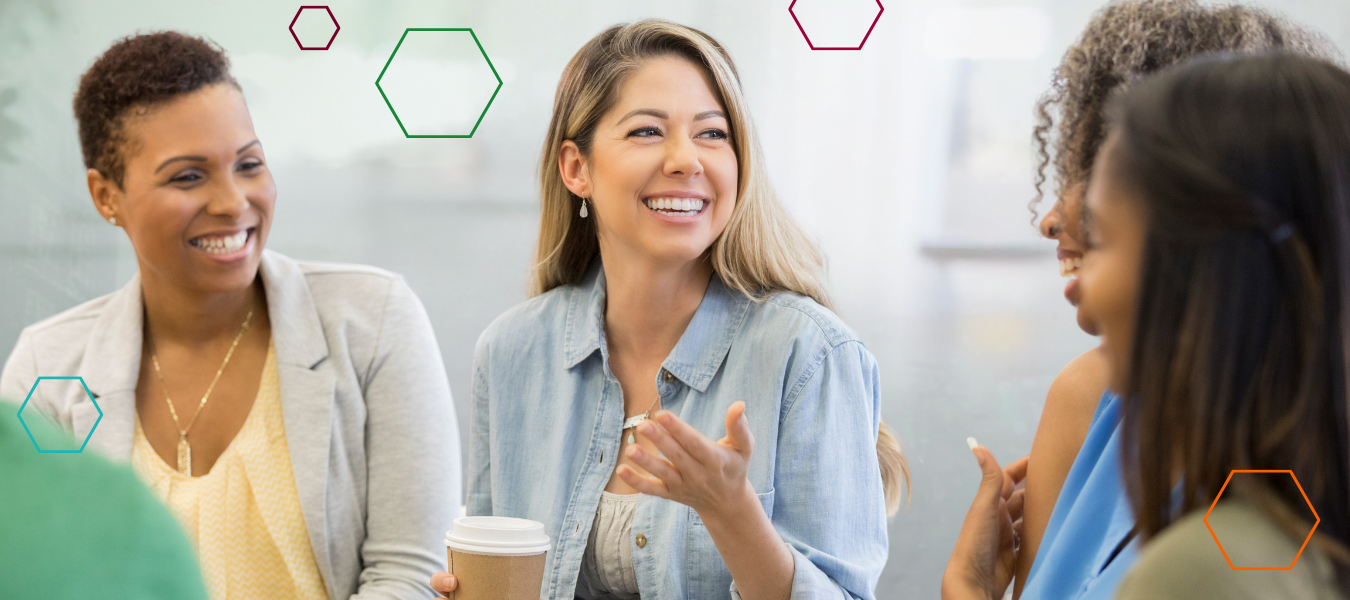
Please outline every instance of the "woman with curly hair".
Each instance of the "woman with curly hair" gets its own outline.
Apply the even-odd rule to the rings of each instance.
[[[996,598],[1015,576],[1014,595],[1032,598],[1109,598],[1136,555],[1135,520],[1120,477],[1120,409],[1118,396],[1107,390],[1106,364],[1099,349],[1090,350],[1067,365],[1051,385],[1025,470],[1025,491],[1014,492],[1011,479],[1004,484],[1010,531],[1020,514],[1019,545],[996,548],[969,533],[976,510],[973,506],[944,578],[944,589],[974,580]],[[1057,241],[1061,274],[1070,278],[1064,294],[1069,303],[1079,304],[1077,273],[1084,255],[1084,195],[1097,153],[1109,130],[1105,109],[1109,99],[1157,72],[1200,55],[1215,53],[1247,54],[1282,51],[1325,58],[1336,54],[1323,37],[1260,9],[1238,5],[1203,5],[1193,0],[1130,0],[1109,5],[1096,14],[1075,44],[1070,47],[1053,75],[1052,87],[1035,106],[1039,121],[1033,134],[1040,156],[1034,205],[1050,179],[1059,193],[1053,209],[1040,221],[1041,234]],[[1098,333],[1091,313],[1079,310],[1078,325],[1091,335]]]
[[[1345,599],[1350,588],[1350,439],[1347,433],[1347,286],[1350,274],[1350,73],[1327,61],[1289,53],[1252,56],[1219,55],[1171,68],[1110,101],[1109,133],[1096,158],[1085,201],[1090,213],[1078,311],[1099,327],[1109,387],[1120,393],[1119,464],[1134,518],[1132,540],[1143,540],[1139,556],[1113,593],[1116,600]],[[975,451],[988,480],[972,513],[993,514],[1002,478],[991,456],[982,448]],[[986,598],[988,590],[952,584],[944,589],[944,598]],[[1119,578],[1114,560],[1101,576]]]
[[[265,248],[277,195],[263,148],[223,51],[207,41],[170,31],[123,38],[106,51],[82,77],[74,102],[90,197],[102,218],[128,235],[139,269],[127,286],[25,328],[0,377],[0,397],[24,397],[40,375],[80,375],[98,404],[79,388],[34,393],[30,405],[110,459],[128,461],[186,528],[213,598],[410,599],[430,596],[426,581],[443,558],[442,538],[459,504],[459,451],[454,410],[438,347],[426,311],[402,277],[371,267],[296,261]]]

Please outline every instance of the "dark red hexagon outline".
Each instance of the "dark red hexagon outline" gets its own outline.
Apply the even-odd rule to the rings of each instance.
[[[328,6],[307,5],[300,7],[295,16],[288,27],[288,30],[301,50],[328,50],[335,39],[340,29],[340,25],[331,11]],[[322,9],[326,11],[335,26],[335,30],[326,45],[322,47],[306,47],[300,41],[292,28],[305,9]]]
[[[1240,469],[1231,471],[1203,519],[1205,524],[1230,567],[1231,570],[1242,571],[1292,570],[1296,565],[1298,561],[1320,523],[1320,518],[1292,470],[1244,470]],[[1294,482],[1314,516],[1315,520],[1308,534],[1290,566],[1286,567],[1235,567],[1214,531],[1208,520],[1215,507],[1221,498],[1224,491],[1235,473],[1281,473],[1289,475]]]
[[[811,50],[861,50],[875,27],[876,24],[884,11],[884,7],[879,0],[876,0],[879,10],[876,16],[867,31],[862,40],[857,47],[816,47],[811,41],[808,34],[805,31],[800,21],[793,12],[793,8],[798,0],[793,0],[789,6],[789,12]]]

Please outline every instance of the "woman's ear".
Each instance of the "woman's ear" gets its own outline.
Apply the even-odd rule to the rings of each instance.
[[[118,185],[97,170],[92,168],[87,170],[87,184],[91,198],[96,208],[104,220],[117,224],[113,220],[119,216],[120,203],[122,196],[122,191]]]
[[[590,198],[592,194],[588,171],[586,158],[575,143],[571,139],[563,142],[559,155],[559,169],[563,182],[572,193],[581,198]]]

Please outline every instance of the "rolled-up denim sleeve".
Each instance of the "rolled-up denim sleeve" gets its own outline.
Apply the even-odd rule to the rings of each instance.
[[[874,358],[859,341],[849,341],[825,350],[816,367],[805,370],[785,396],[777,446],[774,507],[771,519],[786,543],[791,547],[795,564],[792,599],[824,598],[871,599],[887,557],[888,545],[883,487],[875,447],[879,421],[879,374]],[[733,584],[731,597],[740,599]]]

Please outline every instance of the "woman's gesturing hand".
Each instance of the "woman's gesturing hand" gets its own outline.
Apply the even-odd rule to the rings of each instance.
[[[951,558],[943,576],[941,594],[942,600],[996,600],[1002,597],[1012,580],[1016,564],[1016,545],[1013,518],[1009,510],[1009,500],[1012,496],[1018,474],[1025,474],[1025,464],[1018,460],[1018,473],[1004,473],[989,450],[982,446],[971,446],[984,475],[964,522]]]
[[[730,406],[726,415],[726,436],[715,443],[668,411],[660,411],[654,418],[638,424],[638,433],[651,441],[660,451],[657,455],[637,444],[628,444],[627,457],[651,475],[642,475],[629,465],[621,465],[616,471],[621,479],[640,492],[685,504],[697,512],[729,570],[742,598],[749,600],[790,598],[795,567],[793,556],[770,520],[747,477],[748,465],[755,442],[744,414],[746,405],[738,401]]]
[[[754,441],[744,414],[745,404],[738,401],[728,409],[726,417],[727,436],[715,443],[668,411],[662,411],[637,426],[638,433],[653,442],[660,451],[658,456],[637,444],[630,444],[626,450],[628,457],[651,475],[643,475],[625,464],[616,470],[620,478],[641,493],[672,500],[691,507],[706,519],[710,513],[722,508],[743,505],[747,496],[754,502],[754,492],[746,476]]]

